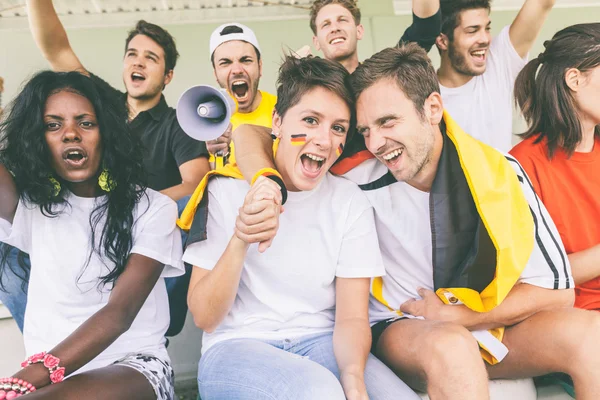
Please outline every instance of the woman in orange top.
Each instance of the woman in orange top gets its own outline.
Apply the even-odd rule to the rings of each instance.
[[[545,51],[528,63],[518,76],[515,86],[515,98],[530,128],[522,136],[525,140],[511,150],[511,154],[517,158],[527,173],[536,192],[547,208],[559,231],[569,258],[576,287],[576,307],[593,310],[600,310],[600,98],[600,23],[590,23],[571,26],[557,32],[551,40],[544,43]]]

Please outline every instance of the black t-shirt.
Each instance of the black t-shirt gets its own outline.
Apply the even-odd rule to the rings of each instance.
[[[197,141],[186,135],[178,123],[175,110],[167,105],[164,96],[161,96],[160,102],[153,108],[140,113],[129,123],[133,132],[138,135],[144,147],[144,164],[148,180],[148,187],[155,190],[159,191],[182,183],[179,167],[186,162],[201,157],[208,157],[208,152],[204,142]],[[104,90],[120,99],[126,109],[126,94],[116,89],[94,74],[90,74],[92,80]]]

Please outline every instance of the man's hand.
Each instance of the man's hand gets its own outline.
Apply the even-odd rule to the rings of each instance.
[[[229,152],[229,146],[231,141],[232,133],[232,126],[230,123],[225,132],[218,138],[214,140],[208,141],[206,143],[207,149],[209,153],[214,155],[221,156],[226,156]]]
[[[259,177],[247,194],[243,205],[240,209],[236,222],[235,235],[241,240],[249,244],[254,243],[259,243],[259,252],[264,252],[271,245],[279,226],[279,215],[283,211],[281,190],[275,182],[265,177]]]
[[[312,56],[312,51],[310,46],[309,45],[305,45],[293,53],[293,56],[297,58],[304,58],[310,56]]]
[[[369,400],[369,399],[364,381],[364,376],[359,376],[355,374],[351,373],[341,373],[340,380],[347,400]]]
[[[422,300],[411,299],[407,301],[400,306],[400,311],[413,316],[422,317],[429,320],[447,321],[450,322],[454,320],[451,313],[452,309],[457,307],[444,304],[440,298],[433,291],[419,287],[417,291]]]

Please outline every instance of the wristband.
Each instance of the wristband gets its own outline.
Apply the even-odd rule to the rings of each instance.
[[[280,189],[282,196],[282,205],[284,205],[286,201],[288,196],[286,187],[280,174],[278,171],[272,168],[263,168],[256,173],[253,177],[251,181],[252,186],[260,176],[264,176],[264,177],[272,180],[277,183]]]
[[[42,363],[48,370],[51,383],[58,383],[64,381],[65,369],[66,368],[60,367],[60,359],[46,352],[43,352],[33,355],[26,360],[20,365],[24,368],[33,364]]]
[[[0,400],[11,400],[17,397],[37,391],[36,388],[30,383],[21,379],[15,378],[0,378]]]

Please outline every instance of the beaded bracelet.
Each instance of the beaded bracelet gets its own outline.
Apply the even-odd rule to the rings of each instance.
[[[272,180],[277,183],[280,188],[282,196],[282,205],[284,205],[287,199],[288,195],[287,190],[283,181],[282,177],[278,171],[274,169],[270,168],[263,168],[256,173],[253,177],[251,181],[252,186],[260,176],[264,176],[264,177]]]
[[[38,363],[42,363],[48,369],[51,383],[58,383],[64,381],[65,369],[66,368],[60,367],[60,359],[46,352],[31,355],[28,359],[21,363],[21,367],[25,368],[26,367]]]
[[[0,378],[0,400],[11,400],[17,397],[37,391],[36,388],[32,384],[21,379],[15,378]]]

